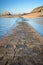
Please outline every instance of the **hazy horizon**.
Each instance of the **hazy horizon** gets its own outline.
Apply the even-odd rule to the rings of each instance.
[[[35,8],[43,5],[43,0],[0,0],[0,14],[2,14],[6,11],[8,11],[13,14],[25,13],[29,13],[30,12]]]

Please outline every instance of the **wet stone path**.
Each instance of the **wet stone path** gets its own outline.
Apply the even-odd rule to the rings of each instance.
[[[0,48],[1,46],[0,51],[0,65],[43,65],[43,38],[31,27],[28,23],[24,22],[19,22],[19,24],[16,28],[11,31],[13,31],[11,35],[5,38],[1,41],[0,42]]]

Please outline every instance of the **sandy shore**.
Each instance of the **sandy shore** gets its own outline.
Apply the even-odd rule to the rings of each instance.
[[[31,14],[23,15],[24,18],[34,18],[43,17],[43,13],[29,13]]]
[[[34,18],[43,17],[43,13],[31,13],[27,14],[22,14],[18,15],[20,14],[16,15],[1,15],[0,18],[3,18],[1,17],[6,18],[16,18],[20,17],[27,18]]]

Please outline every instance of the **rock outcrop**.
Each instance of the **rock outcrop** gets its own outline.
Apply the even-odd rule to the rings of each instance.
[[[3,15],[11,15],[10,12],[6,11],[6,13],[5,11]]]
[[[41,7],[38,7],[34,9],[33,9],[32,13],[36,13],[41,12],[43,13],[43,6],[39,6]]]

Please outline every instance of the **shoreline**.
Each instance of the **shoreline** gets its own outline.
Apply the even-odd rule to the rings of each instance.
[[[18,15],[20,14],[16,15],[0,15],[0,18],[17,18],[21,17],[26,18],[36,18],[43,17],[43,13],[30,13],[28,14],[22,14]]]

